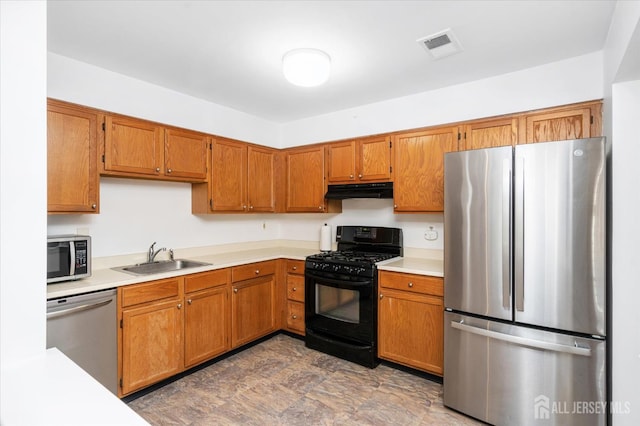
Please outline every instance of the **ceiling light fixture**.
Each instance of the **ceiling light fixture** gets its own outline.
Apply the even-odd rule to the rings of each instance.
[[[291,83],[298,86],[309,87],[319,86],[328,80],[331,69],[331,59],[325,52],[315,49],[304,48],[289,51],[283,57],[282,61],[284,77]]]

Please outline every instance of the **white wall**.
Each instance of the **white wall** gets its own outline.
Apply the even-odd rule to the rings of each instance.
[[[612,292],[612,332],[610,337],[612,344],[612,400],[618,409],[613,415],[613,422],[616,426],[640,425],[640,393],[637,388],[640,375],[640,312],[637,305],[640,298],[638,279],[640,275],[640,265],[637,258],[640,235],[640,224],[637,219],[637,213],[640,209],[640,195],[637,185],[640,180],[637,163],[640,153],[640,147],[637,122],[640,115],[640,62],[637,57],[640,50],[640,2],[617,2],[604,51],[605,131],[612,143],[612,237],[611,246]]]
[[[162,122],[261,143],[266,133],[271,146],[290,146],[444,123],[601,98],[602,94],[602,54],[596,53],[514,73],[387,101],[287,124],[277,127],[250,116],[54,54],[48,56],[48,96],[56,98]],[[271,239],[319,240],[319,227],[326,222],[334,227],[341,224],[357,224],[402,227],[404,232],[405,246],[423,249],[443,249],[443,219],[441,214],[394,215],[391,200],[344,200],[342,214],[232,215],[209,215],[195,216],[190,213],[190,185],[185,184],[101,178],[101,214],[95,215],[51,216],[48,220],[48,234],[88,232],[93,236],[94,257],[144,252],[151,242],[157,241],[159,245],[176,248]],[[223,116],[229,118],[229,123],[240,123],[246,137],[222,132]],[[426,241],[423,234],[432,225],[440,237],[435,241]],[[240,129],[235,125],[226,130],[232,132]],[[276,134],[280,143],[273,143]]]
[[[455,122],[602,98],[602,54],[598,52],[525,70],[382,102],[357,107],[284,124],[282,130],[282,146],[287,147],[315,142],[319,142]]]
[[[45,335],[46,293],[45,285],[46,269],[46,102],[46,2],[0,1],[0,266],[0,367],[4,369],[24,359],[44,354],[46,339]],[[1,392],[12,392],[3,386]]]

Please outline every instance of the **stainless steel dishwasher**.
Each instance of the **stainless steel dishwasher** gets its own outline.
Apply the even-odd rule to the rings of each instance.
[[[53,299],[47,300],[47,348],[56,347],[113,393],[117,395],[117,344],[116,293],[115,289],[101,291],[74,296]]]

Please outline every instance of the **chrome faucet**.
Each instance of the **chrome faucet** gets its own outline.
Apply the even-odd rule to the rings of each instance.
[[[166,251],[166,248],[164,247],[154,251],[154,247],[156,243],[155,241],[150,247],[148,251],[148,254],[147,263],[152,263],[159,252],[164,251]]]

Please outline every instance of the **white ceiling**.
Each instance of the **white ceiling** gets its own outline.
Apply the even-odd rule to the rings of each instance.
[[[48,1],[48,51],[72,58],[276,122],[285,122],[519,70],[601,50],[605,42],[615,1],[543,1],[499,1]],[[286,82],[281,71],[281,58],[286,51],[302,47],[319,48],[332,57],[332,76],[324,86],[313,88],[295,87]],[[451,27],[464,51],[436,61],[415,40]]]

